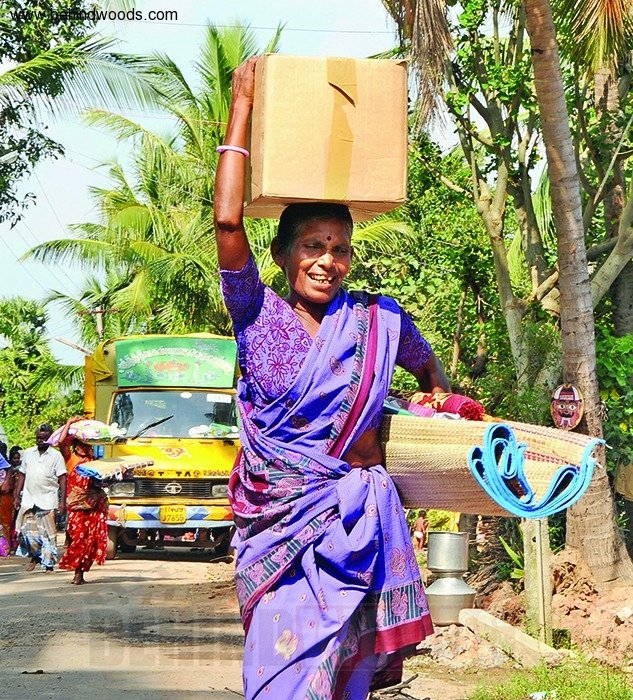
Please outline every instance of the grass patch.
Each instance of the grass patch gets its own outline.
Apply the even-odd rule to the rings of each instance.
[[[555,695],[546,695],[546,699],[565,700],[632,700],[633,692],[627,681],[626,674],[591,661],[576,658],[568,660],[556,668],[538,667],[531,670],[516,673],[506,682],[494,687],[480,687],[467,700],[524,700],[534,693],[549,691],[555,691]]]

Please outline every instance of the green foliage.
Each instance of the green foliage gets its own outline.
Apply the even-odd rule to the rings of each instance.
[[[556,553],[564,549],[566,536],[566,512],[560,512],[548,518],[548,524],[550,547],[552,552]]]
[[[35,427],[40,422],[46,421],[55,425],[65,422],[69,415],[81,413],[82,393],[79,389],[81,374],[76,368],[67,368],[59,365],[52,355],[45,336],[47,318],[44,308],[37,302],[20,298],[0,299],[0,334],[4,342],[0,352],[0,421],[7,432],[10,443],[24,446],[32,444]]]
[[[607,408],[608,416],[604,423],[604,432],[607,443],[612,449],[608,454],[610,465],[633,463],[633,334],[620,337],[614,336],[603,330],[598,335],[596,348],[598,376],[600,385],[600,395]]]
[[[416,508],[407,510],[407,522],[411,527],[418,518],[424,513],[427,521],[429,530],[450,530],[453,525],[454,517],[454,513],[448,511],[436,509],[429,509]]]
[[[449,511],[435,509],[431,509],[427,511],[428,530],[450,530],[452,527],[454,522],[455,514]]]
[[[4,0],[0,9],[0,55],[3,59],[23,63],[31,60],[50,49],[54,45],[62,45],[84,37],[92,26],[92,22],[79,20],[71,21],[63,17],[64,13],[70,13],[77,16],[79,12],[90,10],[90,4],[81,0],[49,0],[41,4],[32,0]],[[60,75],[50,76],[45,84],[41,83],[33,87],[53,97],[61,93],[65,89]]]
[[[547,381],[554,377],[555,383],[560,372],[561,352],[559,330],[553,322],[535,308],[532,308],[524,321],[522,338],[525,345],[528,359],[525,388],[516,389],[515,366],[503,360],[511,355],[507,345],[501,344],[501,354],[491,359],[491,373],[480,379],[478,384],[480,399],[488,407],[488,412],[504,418],[536,424],[547,425],[552,421],[549,413],[550,397],[550,389]]]
[[[7,66],[0,76],[0,156],[14,153],[18,156],[0,163],[0,222],[8,221],[13,225],[21,218],[23,210],[33,199],[33,194],[17,194],[17,183],[28,176],[39,161],[48,157],[58,157],[64,149],[45,134],[37,118],[40,110],[74,112],[80,105],[117,103],[121,106],[145,106],[153,101],[155,92],[131,70],[137,59],[111,53],[111,42],[90,34],[93,24],[89,21],[69,20],[67,15],[90,10],[93,4],[79,0],[48,0],[44,4],[30,0],[4,0],[0,9],[0,63]]]
[[[518,520],[510,518],[496,519],[495,526],[489,536],[489,540],[482,554],[483,558],[490,557],[490,550],[496,554],[495,569],[497,578],[502,581],[513,581],[513,587],[517,590],[521,590],[523,586],[524,572],[523,541],[522,532]]]
[[[479,345],[487,345],[487,352],[495,352],[507,333],[500,313],[490,249],[481,220],[467,192],[470,173],[459,151],[442,156],[438,146],[422,135],[410,151],[409,168],[409,189],[407,205],[390,215],[405,222],[415,233],[409,240],[402,236],[392,250],[380,254],[368,246],[369,257],[355,262],[350,275],[349,287],[366,288],[393,296],[412,317],[445,365],[449,367],[453,351],[453,336],[462,293],[465,291],[459,361],[453,383],[455,388],[473,385],[473,375],[486,370],[477,366]],[[397,371],[393,386],[405,392],[416,388],[414,380],[404,372]],[[441,182],[444,177],[463,190],[452,189]],[[474,386],[468,393],[478,393]]]
[[[577,700],[581,698],[600,700],[631,700],[631,691],[624,673],[577,656],[552,669],[542,665],[530,671],[519,671],[508,681],[491,688],[488,682],[469,696],[469,700],[524,700],[533,693],[549,693],[544,697],[559,700]]]
[[[523,554],[524,553],[515,551],[501,535],[499,539],[506,553],[509,557],[513,565],[513,567],[509,574],[510,578],[517,580],[522,580],[525,575],[525,564]]]
[[[13,94],[12,100],[0,99],[0,141],[2,148],[0,155],[7,153],[16,153],[20,155],[15,161],[0,163],[0,222],[7,220],[14,224],[20,217],[20,213],[33,199],[32,194],[17,196],[16,181],[28,176],[37,162],[47,157],[57,157],[62,151],[61,146],[46,136],[36,122],[33,102],[24,95]],[[49,50],[52,44],[63,44],[83,36],[88,29],[80,22],[57,21],[47,12],[34,10],[34,3],[27,0],[4,0],[0,9],[0,62],[14,62],[21,63],[31,61],[41,53]],[[62,72],[44,79],[31,81],[30,89],[33,94],[45,95],[50,98],[57,96],[62,90]],[[49,6],[52,11],[87,7],[82,0],[51,0]],[[5,87],[0,82],[0,98]],[[20,15],[26,10],[28,15]]]

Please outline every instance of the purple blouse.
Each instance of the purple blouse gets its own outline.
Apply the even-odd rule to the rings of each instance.
[[[221,270],[222,291],[226,305],[233,322],[238,349],[238,359],[243,378],[249,386],[253,403],[260,407],[266,405],[283,394],[289,389],[300,370],[313,341],[290,305],[262,282],[252,255],[243,268],[237,271]],[[430,346],[417,329],[409,315],[399,307],[401,316],[401,329],[396,364],[413,373],[422,368],[430,356],[431,350]]]

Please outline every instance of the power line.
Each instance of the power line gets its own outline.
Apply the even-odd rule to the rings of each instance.
[[[289,27],[281,25],[281,32],[313,33],[336,34],[382,35],[389,35],[394,36],[394,31],[386,30],[356,30],[311,28]],[[164,21],[151,21],[151,26],[158,25],[173,27],[207,28],[210,24],[194,23],[189,23],[177,21],[172,22]],[[272,27],[248,25],[248,28],[241,25],[214,24],[214,28],[229,29],[233,29],[244,28],[261,31],[271,31],[276,32],[280,27]]]
[[[33,173],[34,177],[40,188],[47,202],[50,209],[58,223],[62,232],[62,236],[66,236],[66,226],[61,221],[53,205],[36,173]],[[63,286],[72,294],[72,290],[76,288],[76,283],[68,274],[64,268],[60,266],[63,275],[68,279],[72,286],[70,289],[62,282]],[[35,239],[39,245],[39,240],[25,222],[26,228],[31,232]]]
[[[51,267],[44,265],[49,273],[66,291],[69,295],[73,296],[73,290],[75,287],[75,283],[62,266],[58,265],[57,266],[61,271],[64,276],[68,279],[72,286],[73,287],[68,287],[65,282],[56,275]],[[29,228],[25,221],[23,224],[31,234],[37,245],[41,244],[35,233]],[[21,236],[24,241],[28,245],[27,241]],[[18,234],[21,235],[19,232],[18,230]]]
[[[33,247],[26,239],[17,226],[14,229],[15,231],[29,249]],[[33,233],[28,227],[24,221],[19,222],[26,227],[29,231],[33,237],[37,244],[39,242]],[[56,281],[62,283],[60,279],[49,269],[49,272]]]
[[[17,263],[21,265],[28,276],[41,288],[43,292],[48,293],[48,291],[34,275],[30,271],[26,265],[20,259],[9,245],[5,237],[0,235],[0,239],[9,252],[13,257]]]

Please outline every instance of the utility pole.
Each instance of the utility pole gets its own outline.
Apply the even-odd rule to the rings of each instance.
[[[95,319],[96,332],[99,340],[102,340],[104,336],[104,323],[103,316],[107,313],[113,313],[118,311],[118,309],[106,309],[101,305],[94,309],[88,309],[78,312],[81,314],[89,315],[93,315]]]

